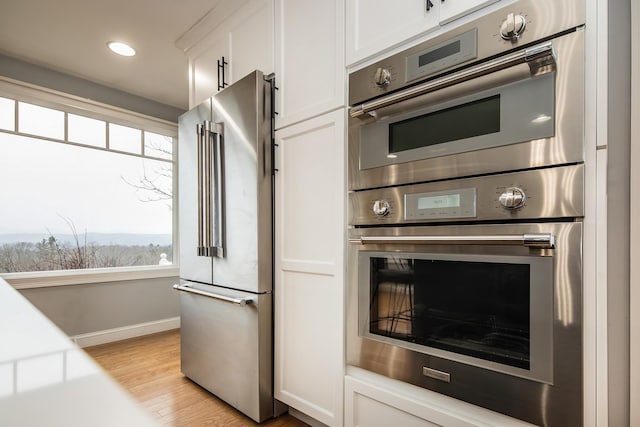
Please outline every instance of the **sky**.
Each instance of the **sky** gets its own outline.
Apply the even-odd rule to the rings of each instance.
[[[148,174],[159,166],[168,163],[61,143],[51,142],[0,132],[0,234],[15,233],[71,233],[65,218],[71,221],[79,233],[118,233],[171,234],[172,214],[168,201],[142,202],[136,190],[122,179],[136,183],[142,175],[142,161]]]

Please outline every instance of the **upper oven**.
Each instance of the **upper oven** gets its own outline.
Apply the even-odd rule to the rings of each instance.
[[[540,16],[544,2],[521,1],[507,10],[522,11],[516,14],[499,11],[444,35],[380,61],[350,74],[349,165],[349,187],[354,190],[574,163],[583,162],[584,48],[583,14],[578,1],[573,12],[557,22],[549,15]],[[522,34],[508,41],[504,33],[505,18],[523,24]]]

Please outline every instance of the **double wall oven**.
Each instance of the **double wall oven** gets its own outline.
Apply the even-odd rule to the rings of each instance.
[[[347,363],[540,425],[582,425],[582,252],[584,205],[584,5],[582,1],[520,0],[435,38],[350,74],[349,165],[349,267]]]

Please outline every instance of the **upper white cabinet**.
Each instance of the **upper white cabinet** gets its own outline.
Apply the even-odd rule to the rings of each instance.
[[[344,29],[344,0],[313,1],[309,0],[275,0],[276,81],[279,89],[276,95],[276,129],[281,128],[308,118],[316,116],[343,106],[345,101]]]
[[[404,0],[400,2],[391,2],[380,0],[346,0],[346,64],[349,66],[354,64],[414,37],[439,29],[443,25],[500,0]]]
[[[257,69],[267,75],[274,72],[273,13],[273,0],[250,0],[245,7],[241,9],[227,21],[229,52],[229,78],[226,84],[231,84]]]
[[[185,51],[189,61],[189,106],[192,108],[217,92],[220,88],[230,84],[256,69],[268,74],[274,71],[274,61],[273,0],[247,0],[234,2],[221,2],[177,41],[175,45]]]
[[[500,0],[438,0],[440,3],[440,8],[439,12],[441,24],[445,24],[451,21],[477,10],[490,4]]]
[[[439,26],[439,18],[437,12],[440,0],[406,0],[395,2],[391,2],[384,0],[346,0],[346,63],[350,65],[375,54],[418,34],[435,29]]]

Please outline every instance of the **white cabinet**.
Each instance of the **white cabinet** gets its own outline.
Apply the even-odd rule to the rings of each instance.
[[[439,16],[440,14],[440,23],[444,24],[484,7],[499,0],[446,0],[440,2]]]
[[[441,29],[441,26],[500,0],[404,0],[400,2],[390,2],[382,0],[346,0],[346,62],[348,66],[352,65],[412,38],[416,38],[429,32]]]
[[[276,80],[279,90],[276,95],[276,129],[280,128],[343,106],[345,101],[344,30],[344,0],[315,1],[311,0],[276,0],[275,10],[276,72]]]
[[[199,104],[214,94],[219,90],[218,85],[218,76],[220,72],[218,65],[223,58],[228,58],[227,43],[226,38],[221,35],[210,40],[199,49],[195,48],[189,58],[189,107],[192,108]]]
[[[351,367],[350,374],[345,377],[345,427],[386,427],[391,426],[414,427],[532,427],[531,424],[423,389],[355,368]]]
[[[329,426],[342,426],[343,415],[344,341],[344,312],[345,178],[345,109],[338,110],[285,128],[276,132],[276,161],[275,250],[274,310],[275,314],[275,397],[297,410]]]
[[[440,0],[407,0],[392,2],[385,0],[346,0],[346,59],[347,65],[353,64],[423,32],[436,29],[439,25],[439,18],[437,12]]]
[[[190,109],[217,92],[224,83],[228,85],[257,69],[266,74],[274,72],[273,13],[273,0],[251,0],[236,2],[222,1],[177,41],[175,45],[184,50],[189,60],[189,103]]]
[[[274,71],[274,48],[273,37],[274,33],[273,20],[273,0],[250,0],[245,7],[239,10],[236,14],[226,21],[229,47],[228,51],[229,61],[229,77],[226,83],[230,84],[240,79],[256,69],[267,75]]]

